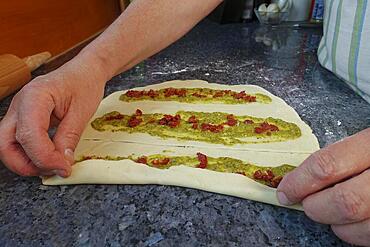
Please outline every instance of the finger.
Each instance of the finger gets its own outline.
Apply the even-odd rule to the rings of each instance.
[[[356,223],[344,225],[332,225],[332,229],[335,234],[340,238],[345,241],[352,244],[360,246],[370,246],[370,219],[369,219]]]
[[[370,217],[370,187],[369,183],[370,179],[370,172],[367,170],[361,174],[344,182],[338,184],[333,187],[311,195],[303,200],[303,205],[305,212],[311,219],[324,224],[346,224],[361,221]]]
[[[47,132],[50,122],[50,117],[54,107],[54,103],[52,98],[43,96],[41,101],[36,101],[27,97],[23,99],[24,104],[20,104],[18,115],[18,121],[16,129],[16,139],[22,146],[26,154],[36,166],[44,170],[59,170],[58,174],[64,177],[69,175],[71,171],[71,167],[62,154],[58,151],[56,149]]]
[[[72,106],[71,109],[66,115],[58,127],[57,131],[54,137],[54,142],[57,149],[65,155],[66,159],[68,159],[71,165],[75,162],[74,156],[74,152],[77,145],[80,139],[82,133],[90,117],[82,117],[81,114],[77,114],[77,112],[73,110]]]
[[[49,128],[53,128],[59,125],[60,123],[60,119],[58,119],[53,113],[50,118],[50,121]]]
[[[0,132],[2,133],[2,137],[0,141],[0,158],[8,169],[19,175],[24,176],[37,176],[41,174],[41,169],[35,166],[32,162],[26,155],[20,145],[16,142],[15,137],[15,131],[16,121],[14,115],[10,118],[8,114],[1,123],[0,121]]]
[[[291,205],[300,201],[307,196],[346,178],[352,175],[357,174],[367,169],[370,165],[370,153],[368,150],[370,143],[370,128],[355,135],[336,143],[313,154],[306,160],[300,166],[284,177],[278,188],[278,198],[281,204],[287,205]]]

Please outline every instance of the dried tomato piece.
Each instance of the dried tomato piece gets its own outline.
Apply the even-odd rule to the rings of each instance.
[[[200,94],[196,92],[197,93],[193,93],[192,96],[200,98],[208,97],[206,95]]]
[[[181,116],[178,114],[177,114],[174,116],[166,114],[157,122],[161,125],[165,125],[168,126],[172,128],[174,128],[180,125],[181,120]]]
[[[132,128],[137,126],[143,121],[142,119],[135,116],[132,116],[128,121],[128,126]]]
[[[169,158],[166,158],[162,159],[156,159],[152,161],[152,163],[154,166],[158,166],[167,165],[170,161],[170,159]]]
[[[150,89],[147,93],[146,91],[146,95],[152,98],[154,98],[158,96],[159,94],[155,91],[152,89]]]
[[[263,178],[266,180],[270,180],[274,178],[275,176],[271,170],[269,170],[271,169],[267,170],[265,176]]]
[[[227,120],[226,124],[230,126],[234,126],[237,125],[238,122],[235,118],[233,114],[229,114],[231,115],[227,115]]]
[[[186,90],[184,89],[179,89],[178,91],[177,89],[176,95],[180,97],[185,97],[186,95]]]
[[[224,92],[222,91],[217,91],[213,96],[213,98],[222,97],[224,96]]]
[[[189,123],[196,123],[199,121],[195,118],[197,117],[193,115],[194,116],[189,117],[188,122]]]
[[[206,168],[208,164],[208,160],[207,156],[199,152],[197,153],[197,157],[200,163],[198,166],[198,168],[204,169]]]
[[[198,123],[193,123],[192,126],[193,129],[198,129]]]
[[[263,174],[261,170],[258,170],[254,172],[253,177],[254,179],[258,179],[258,180],[262,179]]]
[[[252,124],[255,122],[252,120],[247,119],[243,122],[246,124]]]
[[[186,96],[186,89],[181,89],[171,88],[168,88],[164,89],[164,96],[167,97],[175,96],[184,97]]]
[[[143,113],[142,112],[140,109],[136,109],[135,114],[137,116],[142,116]]]
[[[255,133],[260,134],[266,132],[267,132],[268,135],[271,135],[271,131],[272,132],[279,131],[279,130],[278,126],[272,124],[266,123],[268,122],[265,122],[261,123],[259,127],[255,127]],[[268,134],[269,132],[270,134]]]
[[[175,89],[173,88],[167,88],[165,89],[164,90],[164,96],[166,97],[170,97],[174,95],[175,95]]]
[[[116,115],[107,116],[103,119],[106,121],[119,120],[120,120],[124,119],[124,115],[120,114],[116,114]]]
[[[142,91],[132,90],[130,90],[126,92],[126,96],[133,98],[139,98],[143,96],[144,96],[144,92]]]
[[[218,133],[222,131],[224,127],[222,124],[218,125],[215,125],[206,123],[202,123],[201,126],[202,131],[209,131],[214,133]]]
[[[253,174],[253,178],[257,180],[261,180],[265,182],[270,186],[276,188],[282,179],[282,177],[280,176],[276,177],[273,173],[272,170],[269,169],[265,171],[258,170]]]
[[[248,102],[256,102],[256,96],[253,96],[247,95],[243,97],[244,100]]]
[[[264,129],[259,127],[255,127],[254,131],[256,132],[254,133],[260,134],[264,132]]]
[[[282,176],[278,176],[274,178],[273,178],[271,182],[270,183],[271,187],[276,188],[277,188],[281,181],[282,181],[283,177]]]
[[[242,91],[238,93],[232,93],[232,95],[235,99],[242,100],[249,102],[256,102],[256,96],[249,95],[244,92],[246,91]]]
[[[232,96],[236,99],[241,99],[245,97],[243,96],[247,96],[246,95],[245,91],[242,91],[238,93],[233,93]]]
[[[144,164],[148,164],[147,161],[147,157],[146,156],[142,156],[140,157],[135,161],[138,163]]]

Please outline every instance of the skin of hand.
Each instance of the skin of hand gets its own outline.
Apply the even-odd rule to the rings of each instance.
[[[78,142],[84,127],[95,111],[103,95],[106,78],[100,71],[76,64],[71,63],[57,70],[46,75],[35,78],[32,82],[27,85],[14,97],[6,115],[0,123],[0,132],[2,136],[0,143],[0,158],[9,169],[18,174],[25,176],[52,175],[56,174],[65,177],[71,174],[71,166],[74,162],[73,152]],[[52,139],[48,135],[48,128],[58,126],[56,133]]]
[[[103,34],[82,50],[80,54],[60,68],[44,76],[36,78],[22,89],[14,98],[6,115],[0,123],[0,158],[9,169],[18,174],[25,176],[50,175],[56,174],[65,177],[70,175],[74,161],[73,152],[88,121],[96,110],[102,98],[106,81],[115,75],[130,68],[146,58],[161,50],[181,37],[205,16],[221,3],[221,0],[189,0],[185,1],[169,0],[154,1],[144,0],[135,0],[124,12]],[[51,139],[48,134],[48,129],[53,126],[58,126],[55,136]]]
[[[370,246],[370,174],[369,170],[370,164],[370,128],[320,150],[312,155],[293,171],[285,176],[277,189],[278,193],[278,198],[281,204],[290,205],[301,202],[308,217],[317,222],[325,224],[329,224],[336,235],[345,241],[354,244],[364,246]]]

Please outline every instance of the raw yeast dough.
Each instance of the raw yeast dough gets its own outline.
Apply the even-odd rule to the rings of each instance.
[[[145,101],[123,102],[118,99],[125,91],[116,92],[104,99],[83,134],[75,153],[76,161],[85,156],[95,156],[126,157],[131,155],[144,156],[155,154],[159,154],[171,156],[193,156],[199,152],[211,157],[230,157],[261,166],[275,167],[285,164],[297,166],[312,153],[319,149],[319,145],[309,126],[302,121],[296,112],[281,99],[258,86],[246,85],[230,86],[210,83],[198,80],[191,80],[187,81],[171,81],[159,84],[133,89],[138,90],[160,89],[169,87],[178,88],[206,88],[237,91],[245,91],[250,94],[261,93],[269,96],[273,101],[269,104],[258,103],[230,104],[201,104],[159,101]],[[301,130],[302,135],[297,139],[281,142],[242,144],[227,146],[197,141],[178,140],[173,138],[164,139],[144,133],[113,132],[109,131],[99,132],[92,128],[90,123],[96,118],[113,111],[117,111],[123,114],[132,115],[137,108],[146,113],[160,113],[173,114],[180,110],[200,112],[222,112],[237,115],[246,115],[265,118],[272,117],[296,124]],[[72,175],[66,179],[56,176],[43,178],[43,184],[48,185],[81,184],[151,184],[172,185],[192,188],[224,194],[279,205],[275,195],[276,190],[239,174],[218,172],[184,166],[175,166],[168,169],[160,169],[137,163],[129,159],[114,161],[92,159],[79,162],[74,165]],[[296,209],[301,209],[297,205]]]

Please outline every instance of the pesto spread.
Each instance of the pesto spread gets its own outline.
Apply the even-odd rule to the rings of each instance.
[[[296,167],[286,164],[276,167],[268,167],[260,166],[229,157],[218,157],[220,158],[208,157],[200,152],[195,156],[168,156],[161,154],[146,156],[131,155],[127,157],[123,157],[117,156],[118,157],[107,156],[103,157],[97,156],[83,156],[79,161],[95,159],[111,160],[115,161],[128,159],[137,163],[160,169],[167,169],[173,166],[177,166],[184,165],[189,167],[212,170],[212,171],[228,173],[236,173],[245,176],[265,185],[276,188],[282,179],[288,172],[292,171]]]
[[[133,115],[123,115],[116,111],[108,113],[101,117],[95,119],[91,124],[94,129],[98,131],[119,131],[131,133],[146,133],[153,136],[157,136],[164,139],[173,138],[180,140],[200,141],[209,143],[229,145],[268,142],[277,142],[295,139],[301,136],[300,128],[296,124],[273,118],[258,118],[250,116],[235,116],[230,114],[219,112],[208,113],[188,111],[180,111],[173,115],[157,113],[151,114],[143,114],[138,108]]]
[[[253,94],[249,94],[244,91],[239,92],[228,90],[220,90],[205,88],[163,88],[165,89],[153,90],[130,90],[120,96],[120,100],[126,102],[147,100],[152,101],[175,101],[189,103],[211,103],[234,104],[241,104],[257,102],[266,104],[271,103],[272,99],[268,96],[260,93]]]

